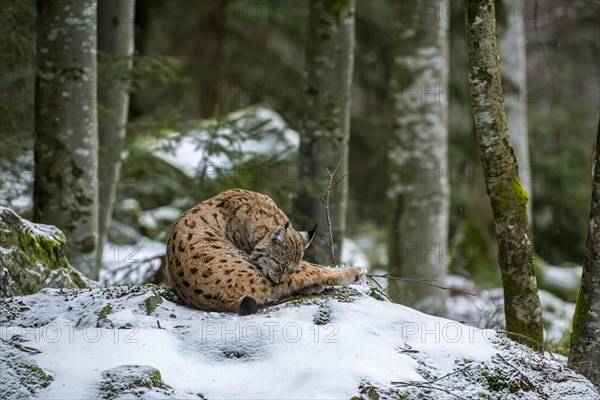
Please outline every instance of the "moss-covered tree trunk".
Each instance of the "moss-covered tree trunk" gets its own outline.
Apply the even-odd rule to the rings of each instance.
[[[574,317],[568,366],[584,375],[600,388],[600,369],[598,364],[600,359],[600,122],[596,139],[593,163],[592,197],[590,215],[590,220],[581,282]]]
[[[448,82],[448,34],[449,22],[444,13],[450,3],[445,0],[414,0],[396,3],[394,47],[391,88],[393,130],[389,156],[391,168],[388,195],[392,208],[389,253],[389,272],[396,276],[433,281],[443,281],[447,273],[448,259],[446,255],[448,240],[449,202],[449,185],[444,172],[447,168],[448,103],[442,93]],[[430,286],[399,281],[389,281],[389,295],[395,300],[425,312],[441,315],[445,313],[445,301],[447,292]]]
[[[526,37],[523,17],[527,12],[527,3],[510,0],[500,0],[495,3],[501,7],[497,13],[498,35],[498,42],[500,57],[500,70],[504,94],[506,117],[512,145],[517,159],[521,183],[529,195],[529,200],[527,204],[528,214],[531,218],[532,202],[532,181],[529,152],[529,140],[527,122],[527,71],[526,48]]]
[[[350,131],[350,107],[354,57],[354,24],[355,0],[311,0],[306,49],[305,84],[304,88],[306,101],[301,135],[300,152],[300,170],[301,186],[296,203],[298,211],[304,218],[304,224],[317,223],[320,227],[318,236],[309,249],[306,257],[317,262],[338,262],[342,249],[342,241],[345,234],[348,185],[348,179],[342,179],[333,189],[330,194],[330,218],[337,260],[331,260],[331,253],[326,243],[329,238],[326,211],[321,201],[327,190],[329,178],[327,170],[331,172],[340,164],[333,179],[337,181],[348,172],[348,147]]]
[[[100,268],[102,250],[107,238],[111,220],[121,168],[120,157],[121,150],[126,134],[126,126],[128,118],[129,96],[128,74],[133,64],[134,42],[134,16],[135,2],[131,0],[103,0],[98,5],[98,57],[103,68],[100,69],[98,94],[100,115],[99,120],[99,163],[100,167],[99,202],[99,219],[98,268]]]
[[[34,194],[34,221],[58,226],[67,236],[68,250],[67,255],[73,266],[91,278],[97,278],[96,251],[98,224],[98,147],[97,136],[96,21],[96,1],[38,0],[35,112],[35,171]]]
[[[528,225],[527,206],[528,196],[519,179],[517,162],[511,144],[505,116],[503,94],[499,68],[499,60],[496,36],[494,0],[466,0],[465,6],[469,80],[476,136],[487,189],[493,211],[499,247],[499,262],[503,282],[506,325],[508,331],[516,333],[515,337],[531,345],[532,341],[526,340],[524,336],[541,343],[543,336],[541,309],[533,263],[533,247]]]

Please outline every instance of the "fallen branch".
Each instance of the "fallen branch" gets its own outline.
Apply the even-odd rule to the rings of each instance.
[[[367,277],[372,278],[382,278],[396,280],[409,282],[418,283],[437,288],[446,290],[455,291],[463,294],[472,296],[476,296],[476,294],[460,289],[456,289],[439,285],[425,279],[416,279],[404,278],[393,276],[389,274],[377,275],[371,274],[367,274]]]
[[[397,386],[402,387],[406,387],[410,386],[425,389],[442,391],[459,399],[461,399],[461,397],[449,390],[445,388],[434,384],[436,382],[449,377],[463,372],[472,366],[474,364],[469,364],[459,370],[453,371],[438,378],[432,380],[420,382],[421,381],[405,381],[391,382],[391,384]]]
[[[21,344],[17,342],[12,340],[10,341],[5,340],[0,338],[0,341],[8,345],[10,345],[20,350],[30,354],[37,354],[41,353],[41,351],[37,349],[30,347],[22,345]]]

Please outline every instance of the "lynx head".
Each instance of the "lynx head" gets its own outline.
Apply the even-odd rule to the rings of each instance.
[[[315,234],[316,226],[311,230],[304,232],[299,232],[293,229],[288,221],[282,226],[277,227],[270,231],[256,246],[250,256],[252,262],[260,268],[262,272],[272,283],[276,284],[280,282],[282,276],[295,272],[298,268],[304,254],[304,250],[307,248]]]

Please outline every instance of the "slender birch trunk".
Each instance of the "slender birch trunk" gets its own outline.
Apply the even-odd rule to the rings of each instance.
[[[320,233],[309,249],[307,257],[319,262],[338,262],[342,249],[342,243],[346,227],[346,215],[348,188],[348,179],[340,179],[348,173],[348,149],[350,130],[350,107],[354,57],[354,24],[355,0],[311,0],[306,53],[305,105],[300,148],[300,176],[303,186],[298,195],[296,203],[298,209],[307,221],[318,224]],[[339,165],[333,180],[340,180],[330,193],[329,220],[321,198],[325,195],[329,178],[327,170],[332,171]],[[331,222],[335,259],[331,260],[331,251],[326,244],[329,240],[328,223]]]
[[[127,76],[133,64],[134,44],[134,20],[135,2],[131,0],[104,0],[99,3],[98,16],[98,49],[100,61],[112,64],[110,70],[117,71],[117,76],[99,76],[100,85],[98,89],[99,105],[102,111],[99,127],[99,163],[100,167],[99,200],[99,217],[98,270],[100,267],[102,250],[106,242],[115,201],[121,167],[120,158],[121,149],[126,135],[126,126],[128,118],[129,102],[129,88]]]
[[[594,151],[593,167],[592,196],[589,227],[581,283],[574,316],[570,352],[568,362],[569,367],[581,373],[600,388],[600,370],[597,365],[600,358],[600,122],[599,124]]]
[[[516,334],[514,338],[530,345],[543,340],[543,332],[540,301],[538,295],[533,263],[533,246],[530,238],[526,205],[528,196],[519,180],[517,163],[510,141],[504,108],[504,101],[500,76],[496,35],[494,0],[466,0],[465,5],[467,39],[469,80],[476,135],[487,189],[493,211],[499,246],[499,264],[501,269],[504,293],[504,303],[507,330]]]
[[[504,8],[500,18],[498,18],[498,42],[500,57],[500,70],[504,94],[506,117],[512,145],[518,162],[519,177],[524,188],[530,196],[527,205],[530,224],[532,213],[532,173],[530,165],[527,119],[527,71],[526,48],[526,37],[523,17],[526,13],[526,3],[512,0],[501,0],[499,4]]]
[[[35,101],[35,157],[34,206],[34,221],[55,225],[66,234],[69,250],[69,259],[74,266],[90,278],[97,279],[96,252],[98,225],[98,157],[96,95],[96,1],[38,0],[36,80]]]
[[[444,13],[448,8],[449,2],[445,0],[414,0],[396,3],[396,19],[397,29],[395,35],[391,85],[393,132],[389,157],[391,168],[388,195],[392,208],[392,221],[389,250],[389,272],[396,276],[433,281],[443,281],[447,273],[448,259],[445,255],[448,242],[449,206],[449,184],[443,173],[447,165],[448,103],[442,94],[448,83],[448,36],[449,22]],[[448,292],[430,286],[400,281],[389,281],[389,293],[394,300],[426,312],[441,315],[445,314],[445,300]]]

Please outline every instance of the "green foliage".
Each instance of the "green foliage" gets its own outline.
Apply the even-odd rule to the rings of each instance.
[[[594,138],[594,128],[585,126],[589,122],[598,118],[588,112],[573,107],[568,109],[557,108],[549,115],[534,115],[529,124],[531,139],[533,175],[533,234],[535,241],[536,250],[540,256],[556,266],[566,260],[580,263],[583,259],[587,229],[589,222],[589,210],[591,187],[590,169],[591,151]]]
[[[3,163],[8,163],[22,165],[23,161],[20,157],[25,150],[32,148],[32,135],[23,133],[32,131],[33,127],[32,109],[33,103],[34,70],[33,65],[35,58],[35,4],[34,0],[25,0],[21,1],[2,1],[2,11],[0,27],[0,83],[2,87],[0,106],[0,158]]]
[[[451,261],[449,265],[449,272],[468,277],[478,283],[481,288],[493,288],[498,287],[501,283],[500,271],[497,265],[497,248],[491,247],[489,242],[485,239],[479,230],[468,222],[463,222],[457,230],[451,241],[450,250],[450,254]]]
[[[2,3],[2,22],[0,25],[0,75],[2,82],[6,82],[7,78],[14,77],[14,74],[21,74],[23,70],[30,68],[35,58],[35,20],[36,8],[35,1],[31,0],[22,0],[20,1],[6,1]]]

